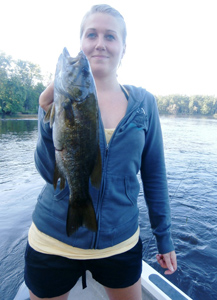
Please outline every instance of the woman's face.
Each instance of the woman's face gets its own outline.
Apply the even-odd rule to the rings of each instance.
[[[84,28],[83,34],[81,40],[81,48],[87,57],[89,61],[91,68],[94,77],[111,76],[115,75],[116,77],[116,72],[125,51],[125,45],[123,44],[122,31],[122,27],[118,20],[114,17],[110,15],[103,13],[94,13],[88,17],[85,23]]]

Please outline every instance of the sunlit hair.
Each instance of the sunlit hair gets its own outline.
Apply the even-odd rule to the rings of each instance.
[[[90,10],[85,14],[81,23],[80,30],[80,39],[82,38],[85,24],[86,21],[89,16],[95,13],[104,13],[112,16],[116,18],[120,21],[120,25],[121,24],[123,29],[122,32],[123,44],[126,44],[126,38],[127,34],[126,25],[125,21],[122,15],[117,10],[106,4],[99,4],[101,5],[96,5],[92,6]]]

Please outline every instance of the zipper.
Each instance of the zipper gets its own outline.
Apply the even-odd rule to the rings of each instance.
[[[109,151],[110,148],[113,140],[116,133],[119,129],[129,117],[133,115],[133,118],[136,114],[138,109],[141,104],[141,101],[137,106],[132,109],[128,114],[124,116],[117,126],[108,144],[106,141],[105,130],[101,117],[101,116],[99,113],[100,125],[103,132],[103,137],[105,146],[105,150],[102,177],[101,187],[99,193],[98,200],[98,204],[96,214],[96,218],[98,222],[98,229],[95,235],[95,240],[93,244],[94,244],[94,249],[97,249],[98,245],[99,236],[100,228],[101,210],[102,204],[102,200],[104,196],[105,188],[106,174],[107,166]]]
[[[109,144],[107,144],[105,152],[105,156],[107,159],[108,154]]]
[[[100,213],[102,204],[102,201],[105,189],[104,186],[105,186],[105,182],[107,161],[109,146],[106,140],[105,132],[101,117],[100,113],[99,115],[100,121],[100,126],[102,130],[103,135],[104,145],[106,145],[105,148],[102,173],[101,183],[101,187],[98,196],[98,202],[96,214],[96,219],[98,224],[98,228],[94,238],[94,249],[97,249],[99,237],[100,227],[101,221],[101,217]]]

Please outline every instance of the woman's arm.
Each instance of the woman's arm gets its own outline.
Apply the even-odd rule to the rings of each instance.
[[[162,135],[160,121],[156,102],[153,96],[150,93],[146,99],[144,108],[148,116],[148,128],[146,132],[145,145],[142,156],[141,175],[143,183],[145,198],[147,204],[151,226],[154,235],[155,235],[159,252],[163,254],[168,253],[174,250],[173,242],[172,242],[170,230],[171,224],[169,199],[167,182]]]
[[[44,123],[44,117],[46,113],[53,101],[54,97],[54,83],[52,82],[41,94],[39,98],[38,124],[38,139],[36,148],[35,153],[35,164],[38,171],[44,180],[52,184],[53,180],[55,165],[55,149],[53,144],[52,131],[49,123]]]
[[[158,262],[162,268],[166,268],[165,274],[169,275],[175,272],[177,268],[177,264],[176,255],[171,237],[170,228],[171,224],[170,209],[165,163],[164,154],[163,141],[159,116],[156,102],[153,95],[146,110],[149,116],[149,126],[146,134],[146,138],[142,161],[141,174],[147,206],[148,208],[150,221],[152,229],[157,241],[157,245],[159,253],[156,257]]]
[[[48,86],[41,94],[39,98],[39,104],[43,109],[46,113],[47,112],[51,104],[53,103],[54,99],[54,82],[51,82]]]

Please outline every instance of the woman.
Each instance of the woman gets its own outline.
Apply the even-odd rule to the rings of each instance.
[[[90,270],[94,278],[104,286],[110,299],[115,300],[127,299],[141,300],[141,285],[142,247],[139,235],[137,199],[139,188],[137,174],[140,170],[152,228],[157,240],[158,252],[157,259],[161,266],[168,269],[165,273],[170,275],[177,269],[176,256],[170,234],[170,213],[161,130],[157,108],[154,97],[144,89],[131,86],[120,86],[117,79],[116,73],[126,49],[126,28],[124,20],[119,12],[107,5],[95,5],[85,16],[81,25],[81,48],[87,57],[89,61],[96,85],[100,114],[100,146],[103,165],[103,171],[101,187],[98,193],[90,184],[90,191],[97,216],[98,228],[96,233],[89,231],[83,227],[70,237],[65,234],[65,218],[68,200],[68,189],[54,191],[52,183],[55,162],[52,135],[49,125],[43,123],[43,117],[53,101],[53,82],[41,95],[39,101],[39,137],[35,154],[36,167],[47,183],[40,195],[33,216],[33,222],[29,232],[28,242],[26,251],[25,280],[30,292],[31,299],[67,299],[70,290],[76,283],[79,277],[84,275],[86,270]]]

